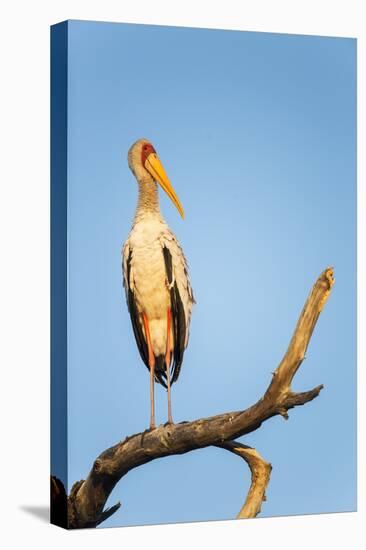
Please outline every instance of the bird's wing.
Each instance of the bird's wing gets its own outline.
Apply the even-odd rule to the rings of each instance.
[[[160,237],[160,241],[164,257],[168,284],[170,289],[172,320],[174,339],[174,349],[172,365],[172,384],[178,378],[183,359],[184,351],[188,343],[191,314],[193,303],[195,302],[192,289],[189,281],[187,260],[184,255],[183,251],[174,235],[170,230],[165,230]]]
[[[132,248],[127,240],[124,245],[122,253],[123,261],[122,265],[123,269],[123,283],[125,288],[127,304],[131,319],[133,330],[140,355],[147,368],[149,368],[148,355],[148,347],[144,336],[139,314],[134,294],[134,289],[133,274],[131,266],[132,252]]]

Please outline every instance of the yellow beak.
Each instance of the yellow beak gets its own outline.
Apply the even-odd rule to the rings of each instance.
[[[182,206],[168,178],[161,162],[156,153],[150,153],[146,159],[145,163],[145,167],[154,179],[154,180],[158,182],[167,194],[174,204],[178,210],[182,218],[184,218],[184,211]]]

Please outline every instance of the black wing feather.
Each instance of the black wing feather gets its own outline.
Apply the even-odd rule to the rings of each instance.
[[[127,260],[127,297],[128,307],[132,324],[133,330],[138,348],[142,359],[146,366],[149,368],[148,355],[148,347],[143,333],[142,328],[140,321],[140,317],[133,293],[131,289],[130,280],[131,265],[132,253],[131,249]]]
[[[172,320],[174,339],[174,344],[173,359],[171,367],[171,384],[173,384],[178,378],[183,360],[186,336],[186,322],[184,308],[178,289],[176,281],[175,281],[170,290]],[[173,274],[172,257],[168,248],[164,246],[163,249],[167,278],[169,285],[171,285],[173,280]]]

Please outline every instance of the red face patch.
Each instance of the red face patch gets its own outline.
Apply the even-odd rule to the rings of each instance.
[[[142,165],[145,166],[145,162],[148,156],[152,153],[156,153],[155,149],[154,148],[150,143],[145,143],[142,148],[141,157]]]

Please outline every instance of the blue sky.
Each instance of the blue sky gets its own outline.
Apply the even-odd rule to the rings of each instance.
[[[327,265],[334,265],[336,281],[333,293],[320,318],[303,364],[294,381],[294,389],[303,391],[323,382],[325,388],[314,402],[290,412],[289,422],[274,417],[241,441],[256,448],[274,466],[261,516],[270,516],[354,510],[356,506],[356,114],[356,40],[350,39],[71,21],[69,25],[68,242],[68,356],[69,484],[86,476],[97,454],[127,436],[145,429],[149,421],[149,377],[136,349],[122,287],[121,247],[128,234],[136,205],[137,186],[127,164],[127,151],[136,138],[147,137],[154,144],[187,214],[183,222],[167,197],[160,196],[163,214],[185,249],[197,302],[193,312],[190,341],[180,378],[172,390],[173,417],[177,422],[248,407],[261,397],[288,344],[300,310],[316,277]],[[211,448],[154,461],[129,473],[114,489],[109,502],[122,501],[122,508],[102,526],[132,525],[233,518],[241,507],[250,481],[249,471],[239,458],[219,449]],[[157,422],[166,422],[167,413],[165,389],[156,386]]]

